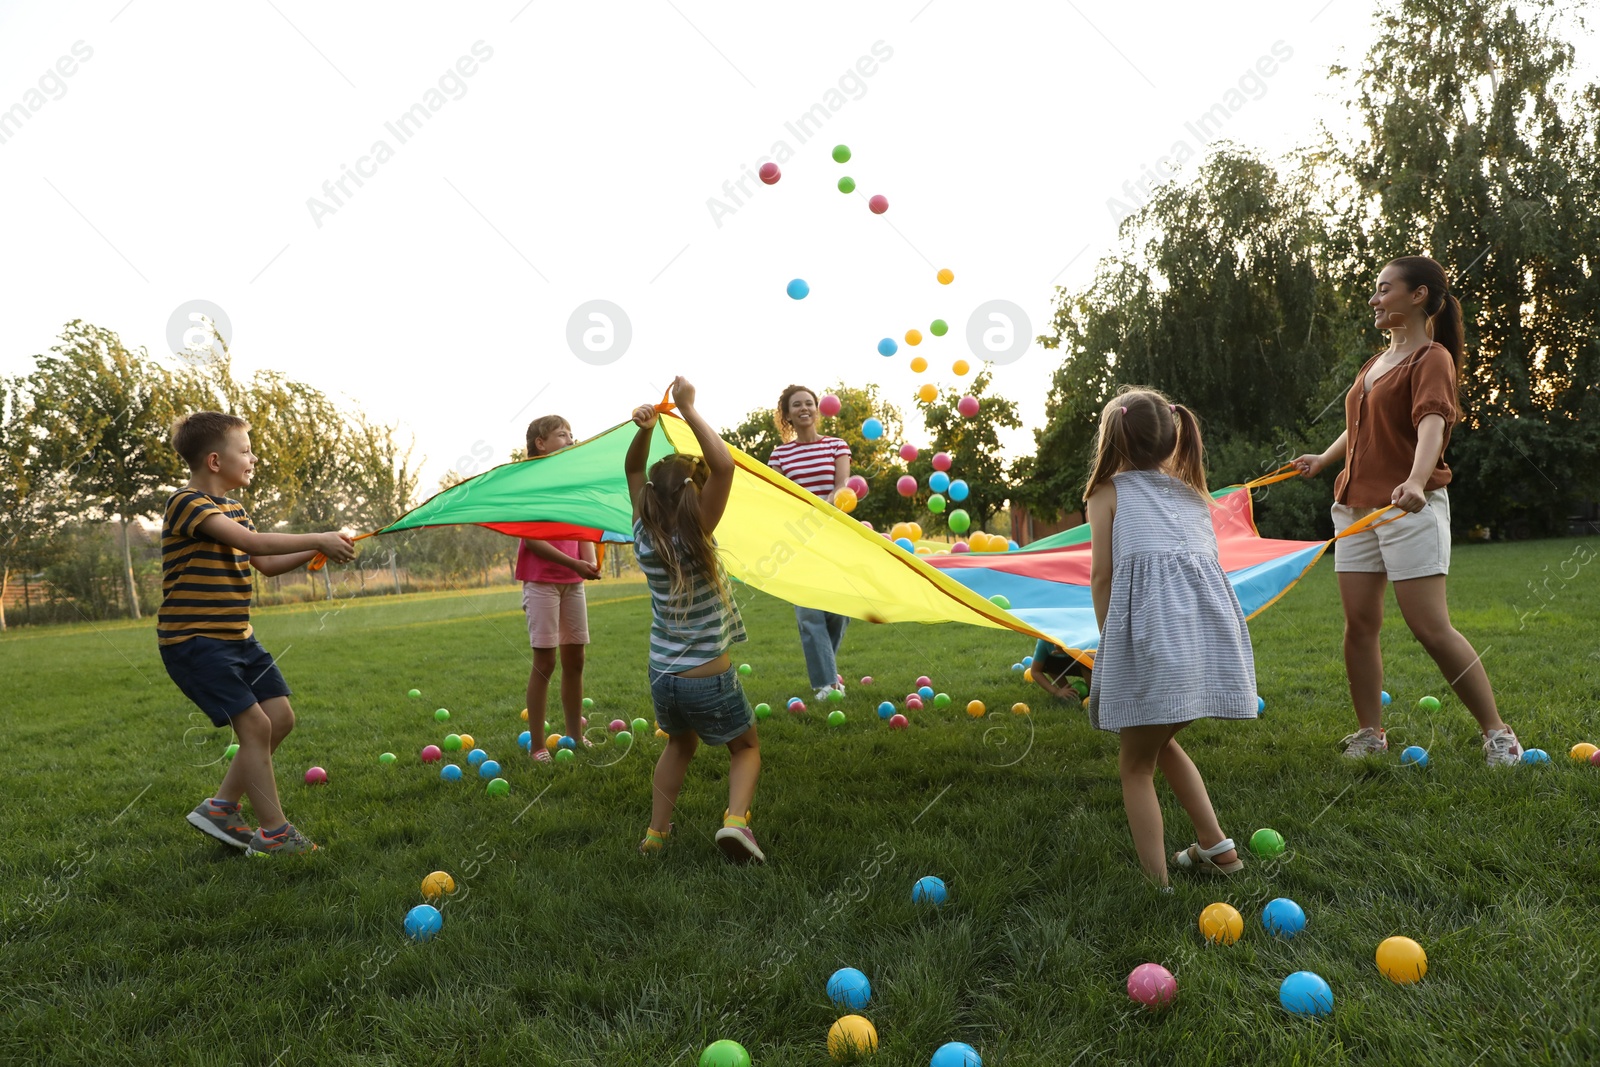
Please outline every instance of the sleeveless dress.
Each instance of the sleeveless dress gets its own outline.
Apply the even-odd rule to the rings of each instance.
[[[1257,715],[1254,657],[1247,624],[1233,589],[1221,568],[1208,502],[1183,481],[1153,470],[1124,471],[1112,479],[1118,496],[1112,531],[1113,575],[1109,606],[1091,677],[1090,722],[1101,730],[1118,731],[1127,726],[1181,723],[1204,717],[1254,719]]]

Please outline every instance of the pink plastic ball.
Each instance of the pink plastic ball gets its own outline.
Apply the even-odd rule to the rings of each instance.
[[[952,554],[966,553],[970,552],[970,547],[966,541],[958,541],[953,543],[950,550]]]
[[[420,754],[423,762],[433,762],[439,760],[442,755],[440,748],[436,745],[429,744],[422,749]]]
[[[932,459],[932,465],[935,470],[944,471],[950,470],[953,461],[951,456],[946,452],[941,451],[936,453]]]
[[[906,716],[897,712],[889,718],[889,724],[891,728],[902,729],[908,725],[908,720]]]
[[[313,766],[306,771],[305,776],[305,780],[307,784],[314,785],[325,784],[329,778],[324,768],[317,766]]]
[[[1177,992],[1175,978],[1167,969],[1156,963],[1146,963],[1138,966],[1130,973],[1127,983],[1128,996],[1148,1008],[1163,1008],[1172,1001]]]
[[[914,695],[907,698],[905,705],[908,710],[921,710],[924,706],[923,702],[920,697]]]
[[[959,413],[966,417],[971,417],[977,414],[980,406],[979,401],[974,397],[970,395],[966,395],[961,398],[957,405],[957,409]]]
[[[917,687],[919,688],[932,685],[931,677],[923,675],[925,676],[919,676],[916,682]]]
[[[907,462],[912,462],[917,458],[918,450],[915,445],[905,444],[900,448],[899,453],[902,459]]]
[[[823,416],[830,417],[838,415],[842,406],[840,399],[836,395],[828,394],[822,397],[818,403],[818,410]]]
[[[758,171],[758,175],[763,183],[770,185],[776,184],[781,177],[781,173],[779,168],[776,163],[770,161],[761,165]]]
[[[859,475],[853,475],[846,481],[846,486],[852,490],[857,496],[858,500],[866,498],[869,492],[870,487],[864,478]]]
[[[910,475],[904,475],[899,478],[896,484],[897,490],[899,494],[905,497],[911,497],[916,493],[918,486],[917,479]]]
[[[788,710],[794,714],[802,714],[807,710],[803,701],[796,700],[788,706]]]
[[[1590,755],[1589,761],[1593,766],[1600,767],[1600,750],[1598,750],[1594,753]]]
[[[614,719],[608,725],[608,730],[614,734],[626,730],[628,725],[624,720],[618,719]]]
[[[869,209],[875,214],[881,215],[887,211],[889,206],[887,198],[880,194],[872,196],[869,200]]]
[[[864,686],[870,685],[874,682],[872,676],[864,676],[861,680],[860,684]]]

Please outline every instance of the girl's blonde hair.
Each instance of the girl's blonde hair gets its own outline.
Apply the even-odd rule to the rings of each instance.
[[[793,396],[802,392],[810,395],[814,403],[818,403],[818,393],[802,385],[790,384],[780,395],[775,412],[775,424],[782,442],[787,443],[795,438],[795,429],[789,420],[787,408]]]
[[[528,425],[526,435],[526,453],[529,459],[544,454],[538,451],[536,441],[549,436],[559,429],[567,429],[570,433],[571,427],[566,419],[558,415],[547,415],[534,420]]]
[[[699,496],[710,472],[702,457],[676,453],[661,459],[650,468],[639,502],[639,519],[654,545],[658,556],[670,579],[670,610],[682,617],[687,615],[693,582],[697,575],[706,576],[714,584],[725,611],[732,607],[731,590],[711,536],[701,525]]]
[[[1174,403],[1157,390],[1141,386],[1124,386],[1103,409],[1092,468],[1084,493],[1086,499],[1102,484],[1124,470],[1159,470],[1192,486],[1202,497],[1209,498],[1203,466],[1203,450],[1198,417],[1184,405]]]

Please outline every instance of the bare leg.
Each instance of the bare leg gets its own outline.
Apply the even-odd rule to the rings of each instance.
[[[257,820],[262,827],[271,829],[281,826],[287,821],[281,808],[275,782],[271,756],[273,724],[260,704],[254,704],[231,720],[240,747],[229,765],[216,798],[233,804],[243,796],[248,796]]]
[[[760,770],[761,760],[757,728],[753,725],[744,733],[727,744],[730,759],[728,812],[732,815],[743,817],[750,811]]]
[[[562,644],[559,649],[561,668],[560,694],[567,736],[582,738],[583,671],[585,662],[585,646],[580,644]]]
[[[1350,693],[1360,728],[1382,729],[1381,697],[1383,670],[1379,638],[1383,617],[1386,574],[1374,572],[1339,572],[1338,579],[1341,599],[1344,608],[1345,622],[1343,647]]]
[[[555,668],[557,651],[553,648],[534,648],[526,695],[530,729],[538,736],[546,728],[548,693],[550,680]]]
[[[1438,666],[1454,691],[1478,722],[1482,731],[1504,729],[1489,680],[1480,658],[1469,641],[1454,628],[1449,619],[1445,576],[1438,575],[1401,581],[1394,583],[1396,599],[1409,628]]]
[[[261,702],[260,706],[271,723],[270,751],[275,754],[280,744],[294,728],[296,721],[294,713],[287,697],[277,697]]]
[[[653,777],[653,801],[650,828],[665,835],[671,826],[671,816],[688,767],[699,745],[699,737],[692,732],[670,736],[656,765]]]
[[[1148,877],[1162,887],[1168,884],[1163,822],[1153,780],[1158,754],[1169,741],[1174,731],[1173,725],[1129,726],[1120,731],[1119,770],[1128,822],[1142,869]]]
[[[1225,837],[1213,810],[1204,782],[1198,770],[1174,736],[1166,744],[1158,753],[1157,764],[1194,826],[1197,843],[1203,848],[1210,848],[1221,842]],[[1229,850],[1214,857],[1212,861],[1221,864],[1232,863],[1237,857],[1237,850]]]

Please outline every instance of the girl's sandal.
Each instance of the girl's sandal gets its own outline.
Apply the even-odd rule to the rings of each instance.
[[[1183,870],[1214,874],[1229,875],[1236,873],[1244,868],[1242,857],[1226,864],[1218,864],[1213,857],[1237,848],[1231,838],[1225,838],[1217,844],[1209,848],[1201,848],[1197,843],[1193,843],[1185,849],[1173,854],[1172,861],[1175,866]]]
[[[664,848],[672,833],[675,824],[669,822],[669,830],[664,834],[659,834],[648,828],[644,839],[640,842],[639,851],[641,855],[652,855],[659,854]]]

